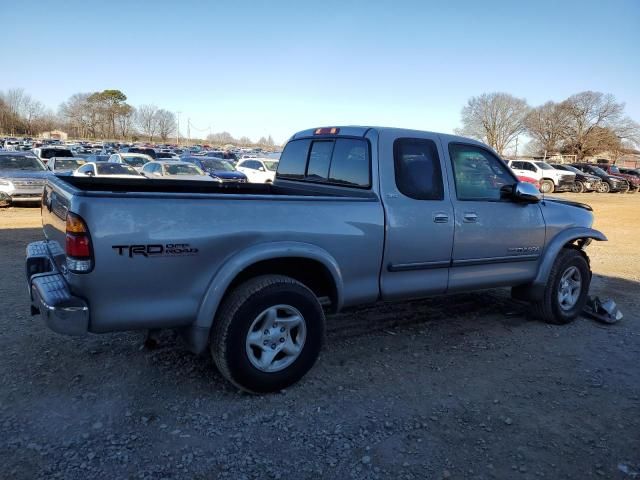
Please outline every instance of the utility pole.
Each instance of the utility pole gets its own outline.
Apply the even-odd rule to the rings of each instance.
[[[518,156],[518,136],[516,136],[515,143],[515,157],[517,160]]]
[[[190,147],[191,143],[190,128],[190,118],[188,118],[187,127],[188,144]]]
[[[179,147],[180,126],[180,114],[182,113],[181,111],[177,111],[176,113],[177,119],[177,124],[176,141],[176,145]]]

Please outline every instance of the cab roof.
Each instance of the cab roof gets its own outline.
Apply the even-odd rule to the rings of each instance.
[[[454,135],[423,130],[410,129],[391,127],[367,126],[333,126],[331,127],[318,127],[300,131],[293,135],[290,140],[308,137],[338,137],[342,136],[361,137],[365,137],[369,131],[373,130],[379,133],[388,132],[393,134],[399,137],[403,136],[408,137],[426,133],[439,136],[443,140],[449,143],[454,142],[462,142],[475,144],[484,146],[486,148],[487,146],[481,142],[470,138]],[[337,128],[338,132],[334,134],[325,133],[321,134],[315,133],[319,130],[330,130]]]

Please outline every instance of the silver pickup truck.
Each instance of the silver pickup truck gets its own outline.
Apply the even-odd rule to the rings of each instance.
[[[542,197],[533,185],[519,182],[504,162],[487,146],[469,139],[442,134],[389,128],[336,127],[307,130],[295,134],[284,148],[273,184],[225,184],[179,181],[52,177],[47,181],[42,202],[43,227],[46,240],[28,245],[26,267],[33,314],[40,313],[51,329],[64,334],[100,333],[125,330],[169,328],[178,330],[194,352],[203,353],[209,349],[220,372],[234,384],[250,392],[277,391],[297,381],[313,366],[320,352],[325,331],[325,314],[358,305],[494,287],[511,287],[514,297],[532,302],[532,311],[542,320],[560,325],[575,319],[584,305],[592,276],[584,248],[593,240],[607,240],[603,234],[591,228],[594,215],[586,205]]]

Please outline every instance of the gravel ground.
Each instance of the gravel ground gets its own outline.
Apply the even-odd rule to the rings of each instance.
[[[569,478],[640,479],[640,384],[639,263],[636,249],[640,195],[563,195],[593,204],[599,226],[611,241],[589,247],[595,276],[591,292],[615,298],[626,317],[619,323],[608,327],[583,318],[567,326],[550,326],[526,318],[526,305],[511,301],[504,289],[397,304],[382,304],[329,318],[327,346],[317,366],[296,386],[273,396],[250,396],[237,391],[223,380],[208,357],[194,357],[168,332],[162,334],[156,350],[143,349],[141,332],[72,338],[58,335],[45,328],[39,316],[30,317],[23,270],[24,246],[41,238],[39,209],[15,208],[0,210],[0,367],[0,478],[133,479],[187,478],[280,479]]]

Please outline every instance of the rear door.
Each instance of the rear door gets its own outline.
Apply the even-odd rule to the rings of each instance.
[[[388,299],[425,296],[446,291],[454,232],[454,222],[453,207],[449,197],[449,188],[442,163],[443,155],[437,136],[424,132],[408,131],[406,136],[398,136],[395,132],[382,130],[379,139],[379,149],[380,189],[386,216],[386,229],[385,246],[380,285],[382,297]]]
[[[445,145],[455,217],[455,241],[453,246],[452,263],[449,279],[449,291],[455,291],[524,283],[534,278],[537,270],[537,263],[545,241],[545,224],[539,204],[518,203],[501,197],[500,190],[502,186],[514,184],[518,181],[502,160],[487,148],[480,145],[452,142]]]

